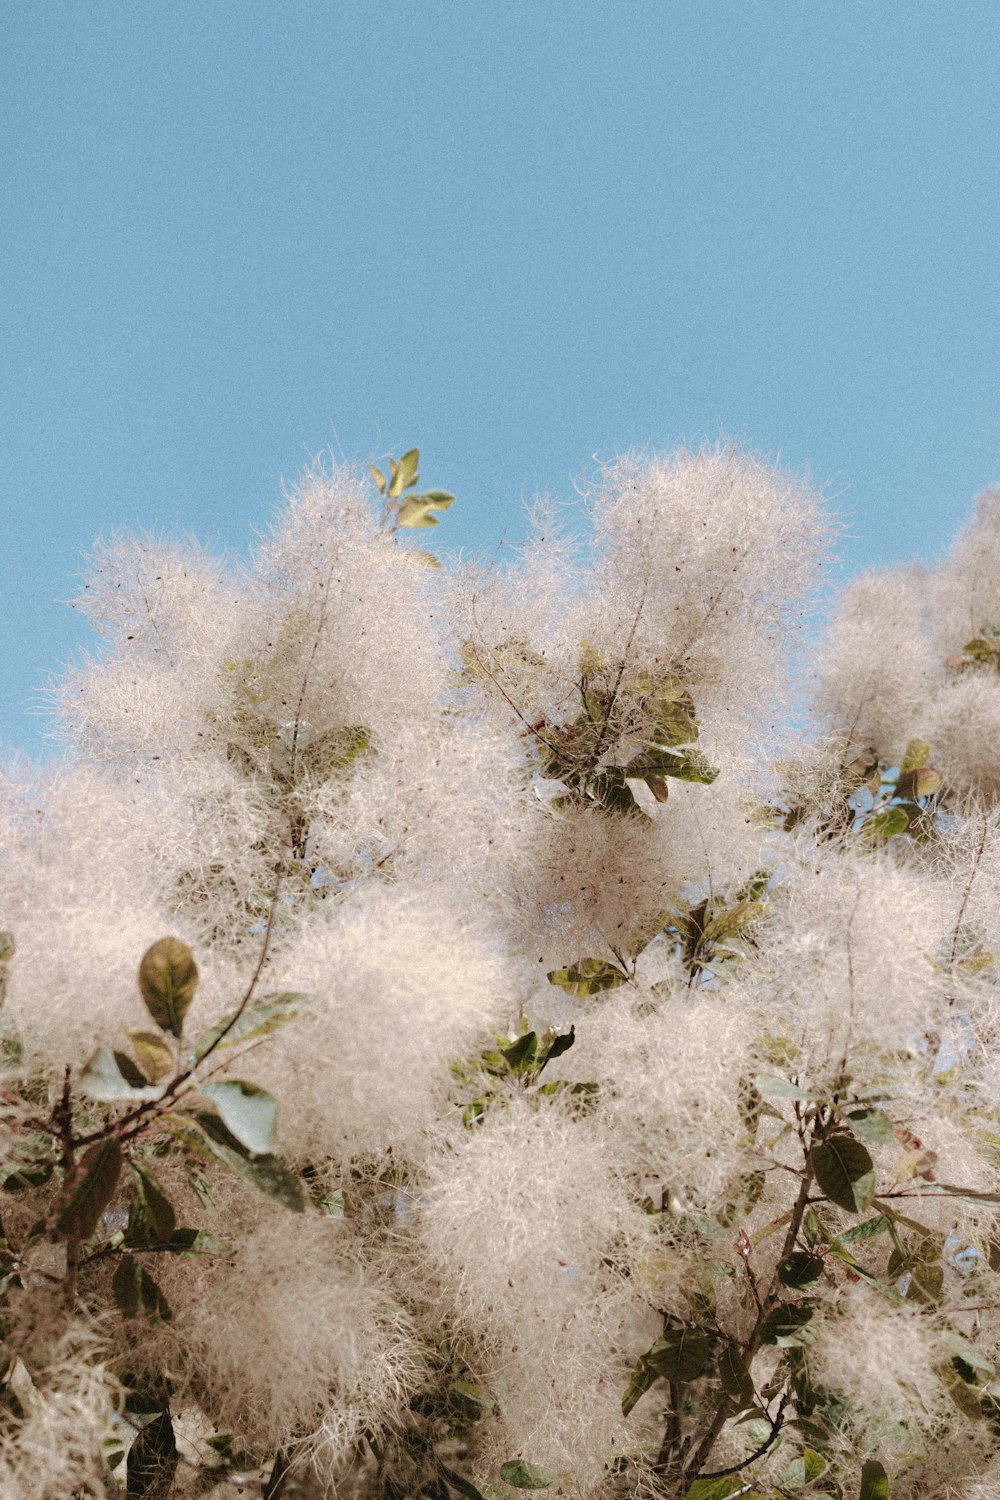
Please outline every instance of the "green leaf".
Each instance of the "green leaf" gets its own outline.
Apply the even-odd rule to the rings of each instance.
[[[121,1259],[112,1280],[112,1291],[116,1304],[125,1317],[132,1318],[143,1312],[154,1322],[169,1321],[172,1317],[172,1312],[159,1286],[131,1254],[124,1254]]]
[[[868,1460],[863,1464],[859,1500],[889,1500],[889,1484],[885,1469],[878,1460]]]
[[[500,1477],[506,1483],[517,1489],[528,1490],[545,1489],[556,1482],[555,1476],[545,1468],[518,1459],[504,1463],[500,1469]]]
[[[176,1214],[159,1183],[149,1168],[134,1161],[130,1163],[134,1181],[134,1189],[125,1242],[131,1248],[143,1248],[149,1245],[169,1241],[176,1226]]]
[[[192,953],[185,943],[174,937],[167,937],[153,944],[144,955],[140,965],[138,981],[141,995],[149,1013],[160,1028],[178,1038],[181,1037],[184,1018],[193,998],[198,981],[198,973]]]
[[[793,1252],[778,1264],[778,1276],[781,1284],[793,1288],[800,1288],[815,1282],[822,1274],[824,1267],[823,1257],[805,1252]]]
[[[944,1270],[941,1265],[918,1261],[909,1271],[909,1279],[905,1294],[905,1301],[913,1303],[935,1303],[941,1298],[944,1282]]]
[[[875,1109],[860,1109],[849,1111],[845,1118],[845,1122],[853,1133],[866,1140],[878,1143],[883,1143],[893,1140],[895,1132],[893,1122],[883,1111]]]
[[[141,1430],[130,1447],[127,1461],[126,1500],[166,1500],[172,1488],[178,1463],[177,1446],[169,1413],[163,1410],[153,1417]]]
[[[755,1399],[755,1386],[741,1350],[735,1344],[728,1344],[719,1356],[718,1368],[722,1388],[737,1410],[743,1410],[753,1406]]]
[[[909,826],[909,817],[903,809],[898,807],[884,809],[875,815],[867,825],[873,835],[886,841],[891,837],[905,832]]]
[[[503,1055],[514,1074],[520,1074],[529,1069],[534,1063],[536,1058],[538,1038],[534,1031],[530,1031],[520,1037],[511,1045],[503,1050]]]
[[[829,1200],[849,1213],[862,1213],[869,1207],[875,1194],[876,1179],[873,1161],[865,1147],[853,1137],[845,1134],[834,1134],[811,1148],[810,1161],[818,1185]]]
[[[235,1011],[224,1017],[199,1038],[194,1049],[195,1062],[200,1061],[213,1047],[226,1048],[273,1033],[296,1018],[309,999],[308,995],[296,992],[278,992],[251,999],[234,1021]]]
[[[693,747],[676,748],[648,741],[645,746],[645,753],[629,764],[629,772],[634,776],[645,776],[650,771],[685,781],[703,784],[711,784],[719,774],[718,768],[713,767],[701,751]]]
[[[957,1356],[974,1369],[977,1369],[991,1379],[996,1375],[996,1369],[992,1362],[986,1359],[976,1347],[967,1339],[952,1330],[942,1331],[942,1342]]]
[[[190,1117],[174,1116],[174,1125],[183,1129],[185,1124],[197,1126],[198,1140],[207,1154],[242,1177],[264,1194],[277,1200],[293,1211],[302,1212],[306,1208],[301,1181],[277,1155],[251,1156],[243,1145],[214,1114],[200,1113]]]
[[[614,964],[595,958],[583,958],[574,965],[548,972],[547,977],[550,983],[565,990],[575,996],[584,997],[628,983],[628,976]]]
[[[95,1144],[83,1156],[78,1164],[73,1188],[56,1221],[56,1230],[63,1239],[81,1242],[94,1234],[103,1213],[112,1199],[122,1170],[123,1156],[121,1148],[117,1141],[112,1139]]]
[[[754,1085],[759,1093],[766,1097],[775,1097],[793,1099],[804,1101],[812,1100],[816,1095],[802,1089],[797,1085],[783,1078],[765,1074],[755,1076]]]
[[[139,1087],[125,1076],[121,1066],[122,1061],[130,1061],[121,1053],[116,1053],[106,1046],[100,1046],[83,1067],[80,1078],[81,1087],[89,1097],[102,1102],[116,1102],[127,1099],[132,1102],[159,1098],[164,1090],[158,1086],[148,1086],[132,1063],[131,1068],[132,1075],[141,1077]]]
[[[684,1500],[725,1500],[738,1496],[740,1500],[764,1500],[760,1492],[755,1489],[749,1494],[746,1489],[746,1480],[742,1474],[733,1474],[710,1479],[700,1479],[693,1482],[686,1492]]]
[[[702,1374],[708,1361],[708,1342],[706,1336],[698,1330],[679,1329],[670,1330],[657,1340],[644,1357],[645,1362],[660,1376],[672,1382],[689,1382]]]
[[[379,491],[384,495],[387,487],[387,480],[383,471],[373,464],[370,468],[370,472]]]
[[[395,520],[399,526],[410,528],[430,527],[438,524],[438,519],[434,512],[447,510],[453,502],[455,497],[447,492],[441,491],[429,491],[409,496],[401,504]]]
[[[1000,649],[995,641],[981,637],[969,641],[962,649],[962,654],[975,661],[988,662],[993,662],[996,658]]]
[[[901,798],[910,799],[917,799],[929,796],[938,790],[941,784],[940,773],[929,767],[920,767],[905,774],[901,773],[896,786],[896,795]]]
[[[148,1082],[157,1083],[173,1071],[175,1063],[173,1053],[161,1034],[140,1030],[128,1029],[127,1033],[137,1054],[140,1066]]]
[[[371,745],[371,728],[362,724],[348,724],[329,729],[312,737],[301,752],[302,768],[318,779],[324,780],[349,769],[354,763]],[[270,897],[263,904],[270,907]]]
[[[568,1051],[575,1044],[575,1026],[571,1026],[569,1032],[556,1035],[545,1050],[545,1061],[549,1062]]]
[[[889,1226],[889,1220],[883,1215],[879,1214],[860,1224],[853,1226],[838,1236],[838,1241],[844,1244],[864,1242],[885,1233]]]
[[[651,1387],[657,1378],[656,1372],[648,1365],[643,1356],[633,1370],[626,1390],[622,1397],[621,1406],[623,1417],[627,1417],[640,1399]]]
[[[930,756],[930,745],[925,741],[916,738],[910,740],[906,747],[903,758],[900,764],[900,773],[905,774],[915,771],[925,766]]]
[[[968,1420],[977,1421],[983,1419],[983,1397],[979,1388],[966,1382],[952,1363],[934,1367],[935,1371],[941,1379],[954,1405]]]
[[[47,1135],[27,1132],[6,1148],[6,1157],[0,1165],[0,1187],[9,1192],[18,1192],[33,1187],[44,1185],[52,1176],[55,1164],[52,1157],[53,1143]]]
[[[397,463],[390,459],[390,471],[392,476],[388,489],[388,497],[392,499],[398,498],[404,490],[414,484],[418,478],[417,471],[419,463],[419,449],[414,448],[407,451]]]
[[[199,1093],[212,1103],[229,1131],[243,1145],[253,1154],[268,1154],[276,1144],[278,1103],[271,1094],[251,1083],[240,1080],[228,1080],[203,1085]]]
[[[812,1307],[799,1303],[780,1303],[761,1324],[759,1336],[762,1343],[783,1347],[793,1347],[803,1342],[800,1331],[811,1321],[813,1314]]]
[[[801,1455],[792,1461],[781,1477],[780,1485],[796,1488],[809,1484],[821,1477],[828,1467],[828,1461],[814,1449],[806,1447]]]

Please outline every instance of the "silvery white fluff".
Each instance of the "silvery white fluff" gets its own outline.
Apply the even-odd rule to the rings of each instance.
[[[113,1368],[113,1356],[102,1330],[81,1317],[64,1326],[17,1331],[29,1335],[24,1357],[5,1365],[5,1382],[18,1405],[22,1417],[14,1423],[6,1412],[0,1419],[0,1495],[6,1500],[62,1500],[85,1485],[103,1495],[110,1474],[101,1451],[114,1435],[113,1416],[123,1396]]]
[[[295,1255],[290,1257],[287,1218],[265,1213],[260,1224],[238,1236],[236,1261],[203,1270],[196,1261],[172,1262],[163,1279],[187,1346],[182,1352],[195,1392],[205,1392],[214,1418],[222,1427],[242,1432],[249,1447],[272,1452],[294,1433],[300,1465],[311,1461],[329,1475],[349,1455],[368,1427],[399,1420],[426,1372],[415,1328],[392,1292],[358,1262],[345,1222],[315,1217],[296,1224]],[[170,1365],[181,1353],[169,1326],[160,1332],[161,1357]]]
[[[629,1198],[599,1131],[568,1119],[557,1109],[539,1113],[524,1102],[492,1117],[479,1132],[447,1138],[427,1165],[427,1204],[419,1219],[419,1248],[442,1314],[473,1342],[477,1362],[498,1401],[497,1423],[486,1453],[516,1446],[557,1472],[565,1484],[587,1488],[599,1477],[598,1453],[626,1449],[630,1438],[620,1410],[622,1376],[650,1333],[649,1306],[614,1266],[619,1256],[625,1264],[648,1239],[647,1220]]]
[[[434,1466],[414,1434],[426,1431],[490,1500],[510,1499],[499,1468],[514,1458],[549,1469],[559,1493],[598,1500],[667,1485],[657,1457],[673,1416],[692,1435],[716,1408],[719,1355],[754,1338],[763,1305],[816,1304],[815,1324],[797,1356],[843,1417],[827,1435],[825,1485],[853,1497],[865,1457],[891,1465],[893,1500],[981,1499],[993,1469],[974,1393],[949,1387],[949,1332],[1000,1361],[995,1261],[1000,910],[1000,672],[963,648],[1000,627],[1000,509],[992,491],[945,562],[856,579],[817,652],[815,712],[794,746],[785,728],[832,528],[808,486],[743,453],[721,448],[609,464],[585,496],[585,537],[555,502],[538,508],[527,540],[492,562],[420,566],[409,540],[381,523],[358,471],[316,466],[292,493],[248,562],[211,560],[195,543],[119,538],[97,549],[83,603],[103,642],[55,694],[67,761],[4,778],[0,848],[0,955],[6,1048],[0,1113],[5,1150],[59,1094],[67,1065],[73,1090],[95,1046],[125,1047],[125,1028],[150,1025],[135,980],[143,949],[168,933],[191,945],[201,973],[184,1044],[253,996],[296,996],[294,1021],[205,1063],[212,1084],[241,1079],[278,1100],[278,1151],[309,1201],[291,1214],[203,1155],[189,1164],[140,1127],[124,1144],[203,1238],[190,1256],[132,1245],[174,1309],[157,1327],[117,1312],[111,1282],[134,1179],[124,1171],[80,1275],[81,1296],[108,1310],[97,1337],[56,1308],[46,1334],[51,1357],[20,1427],[0,1415],[0,1495],[53,1500],[86,1482],[99,1495],[101,1426],[138,1351],[186,1403],[268,1457],[284,1447],[332,1493],[377,1480],[416,1491]],[[671,778],[666,802],[639,785],[640,817],[573,800],[538,753],[545,732],[589,713],[584,678],[623,695],[633,728],[645,710],[642,682],[670,679],[693,703],[699,750],[718,773],[711,785]],[[845,1110],[854,1090],[880,1115],[869,1143],[882,1209],[924,1226],[939,1254],[941,1298],[912,1297],[888,1233],[855,1242],[857,1272],[833,1248],[860,1218],[822,1196],[808,1164],[809,1133]],[[826,822],[846,761],[874,749],[888,773],[915,739],[943,778],[935,837],[872,836],[863,799],[838,824]],[[753,1467],[753,1484],[776,1494],[801,1436],[786,1344],[753,1350],[757,1391],[790,1392],[786,1432]],[[709,1334],[704,1375],[650,1382],[626,1416],[621,1397],[657,1339],[680,1328]],[[694,963],[676,924],[731,911],[749,877],[763,870],[750,918]],[[805,1172],[820,1270],[805,1289],[778,1275]],[[57,1217],[47,1186],[4,1198],[4,1231],[15,1238]],[[59,1237],[39,1237],[24,1265],[33,1298],[66,1274]],[[543,1042],[549,1024],[574,1043],[541,1072],[509,1063],[530,1027]],[[749,1437],[727,1414],[705,1466],[742,1464]],[[553,980],[580,963],[613,967],[613,988],[573,994]],[[129,1116],[86,1103],[88,1129]],[[185,1083],[175,1116],[210,1107]]]
[[[472,1050],[493,1024],[504,1024],[505,969],[498,954],[476,923],[450,904],[440,888],[370,888],[306,928],[273,965],[274,987],[307,995],[300,1019],[260,1052],[254,1075],[281,1096],[283,1141],[300,1158],[349,1160],[353,1156],[393,1149],[401,1160],[420,1155],[422,1137],[446,1107],[452,1060]]]

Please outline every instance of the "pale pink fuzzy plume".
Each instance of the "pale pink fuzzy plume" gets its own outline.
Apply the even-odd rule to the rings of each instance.
[[[4,1378],[21,1411],[15,1419],[9,1396],[4,1401],[5,1411],[0,1417],[0,1496],[5,1500],[66,1500],[67,1495],[81,1493],[84,1487],[95,1496],[112,1496],[114,1483],[104,1457],[114,1432],[113,1419],[123,1395],[119,1382],[112,1372],[109,1347],[95,1329],[79,1319],[53,1338],[43,1350],[35,1350],[39,1358],[15,1359]]]
[[[655,822],[637,818],[612,818],[596,807],[572,806],[558,814],[537,814],[526,828],[522,857],[512,871],[517,915],[523,930],[522,942],[531,954],[556,968],[585,955],[605,953],[609,946],[629,946],[629,936],[675,898],[680,880],[668,843]]]
[[[933,747],[933,765],[941,773],[947,788],[963,797],[980,797],[992,803],[1000,797],[1000,679],[996,673],[971,672],[943,686],[930,702],[922,718],[922,731]]]
[[[219,697],[221,666],[234,635],[238,587],[217,561],[201,551],[194,542],[170,543],[147,537],[118,537],[96,547],[83,591],[77,603],[107,645],[103,654],[68,672],[56,700],[70,745],[91,757],[120,765],[130,760],[190,753],[204,734],[207,716]]]
[[[885,857],[821,854],[802,845],[797,862],[783,866],[783,880],[771,891],[769,920],[763,932],[761,950],[754,962],[762,1025],[781,1028],[800,1043],[810,1068],[810,1082],[826,1087],[830,1080],[816,1076],[826,1066],[835,1068],[844,1050],[909,1047],[922,1030],[933,1025],[945,1008],[941,973],[934,964],[948,931],[948,918],[935,888]]]
[[[571,1481],[596,1472],[629,1442],[619,1403],[629,1369],[651,1331],[648,1306],[617,1270],[648,1237],[648,1223],[617,1176],[598,1129],[549,1107],[537,1109],[528,1101],[513,1100],[509,1108],[494,1111],[477,1131],[454,1136],[428,1164],[425,1203],[418,1222],[419,1247],[443,1314],[474,1339],[489,1388],[496,1397],[509,1436],[534,1461],[550,1464]]]
[[[494,913],[509,917],[512,905],[511,878],[523,861],[523,834],[533,808],[525,813],[513,790],[522,754],[510,736],[480,722],[458,717],[450,720],[443,717],[405,724],[389,740],[378,743],[354,762],[349,777],[306,778],[298,798],[309,820],[308,854],[331,883],[379,878],[437,880],[447,871],[464,906],[474,901],[481,916]]]
[[[390,735],[398,726],[433,713],[445,680],[429,571],[414,567],[405,550],[371,516],[365,482],[350,467],[326,471],[318,466],[304,475],[256,553],[243,607],[244,654],[251,659],[238,670],[252,669],[252,686],[284,720],[298,719],[314,729],[361,723],[372,727],[377,736]]]
[[[476,911],[466,914],[455,892],[439,887],[371,887],[317,917],[268,973],[267,988],[304,992],[308,999],[299,1018],[255,1056],[254,1076],[272,1087],[282,1102],[282,1148],[298,1157],[340,1158],[392,1148],[402,1155],[415,1150],[444,1105],[451,1080],[450,1061],[489,1042],[489,1026],[506,1018],[504,970],[494,947],[477,924]]]
[[[907,1448],[913,1441],[906,1424],[919,1431],[930,1432],[952,1408],[947,1389],[937,1370],[951,1358],[940,1330],[922,1307],[890,1304],[861,1284],[844,1287],[836,1303],[825,1305],[811,1323],[806,1355],[812,1381],[833,1392],[841,1391],[848,1402],[848,1420],[860,1440]]]
[[[921,729],[927,698],[939,676],[942,665],[927,636],[924,624],[927,586],[924,574],[913,567],[865,573],[848,584],[840,595],[836,612],[821,648],[814,711],[824,732],[843,738],[852,751],[871,748],[885,761],[897,764],[909,739]]]
[[[738,720],[758,720],[783,696],[788,641],[811,599],[830,541],[829,521],[805,484],[746,454],[722,447],[656,458],[626,457],[608,466],[591,500],[598,556],[591,597],[602,602],[587,634],[612,657],[620,654],[630,636],[637,659],[664,657],[681,667],[703,712],[710,718],[719,706]],[[588,596],[582,595],[580,612],[588,608]]]
[[[58,1074],[68,1061],[80,1064],[99,1040],[119,1043],[122,1025],[141,1025],[145,1015],[135,982],[142,954],[149,945],[172,930],[171,910],[151,846],[149,801],[139,788],[119,785],[98,771],[62,768],[23,788],[7,785],[3,806],[5,858],[0,859],[0,893],[5,925],[13,934],[17,949],[9,969],[5,1017],[16,1027],[30,1055],[47,1058]]]
[[[184,1360],[219,1424],[267,1454],[294,1440],[305,1441],[309,1459],[325,1472],[342,1463],[366,1429],[375,1432],[398,1421],[426,1373],[415,1328],[394,1298],[351,1254],[349,1229],[339,1220],[264,1212],[260,1226],[237,1241],[235,1259],[187,1260],[164,1267],[163,1282],[186,1348]],[[168,1351],[171,1330],[166,1329],[159,1340]]]
[[[752,1067],[753,1031],[739,987],[721,993],[688,989],[678,984],[664,994],[662,985],[654,1007],[646,997],[638,1001],[629,990],[616,992],[577,1025],[577,1045],[560,1060],[575,1079],[597,1081],[601,1087],[597,1115],[617,1160],[636,1185],[656,1180],[655,1205],[658,1209],[661,1191],[676,1204],[711,1212],[732,1194],[733,1184],[756,1165],[748,1156],[735,1079]]]
[[[963,646],[989,629],[1000,630],[1000,488],[990,488],[979,494],[973,519],[958,535],[947,559],[935,570],[932,615],[937,649],[942,660],[961,651]]]

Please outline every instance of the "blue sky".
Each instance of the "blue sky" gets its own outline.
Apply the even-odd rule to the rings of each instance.
[[[567,496],[590,456],[727,435],[813,474],[848,520],[844,568],[940,553],[981,487],[1000,480],[1000,111],[996,86],[1000,12],[994,0],[838,0],[824,7],[776,0],[288,0],[48,1],[5,7],[0,83],[0,329],[0,514],[3,518],[0,747],[43,753],[42,691],[49,675],[86,643],[82,622],[65,605],[93,537],[119,527],[193,531],[210,544],[241,550],[311,455],[329,447],[351,458],[421,446],[423,480],[458,493],[440,541],[479,548],[519,531],[521,504],[539,489]]]

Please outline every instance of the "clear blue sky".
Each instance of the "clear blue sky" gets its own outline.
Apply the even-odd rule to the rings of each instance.
[[[519,531],[521,503],[539,488],[567,495],[590,455],[727,434],[814,473],[850,519],[845,566],[939,553],[982,486],[1000,480],[1000,105],[1000,9],[995,0],[834,0],[386,0],[17,0],[1,8],[0,487],[3,645],[0,651],[0,746],[40,753],[43,721],[30,713],[49,674],[84,644],[82,623],[60,602],[73,594],[80,556],[98,533],[124,527],[192,530],[207,542],[241,549],[310,455],[330,446],[350,457],[421,445],[424,478],[459,494],[440,539],[474,547]]]

